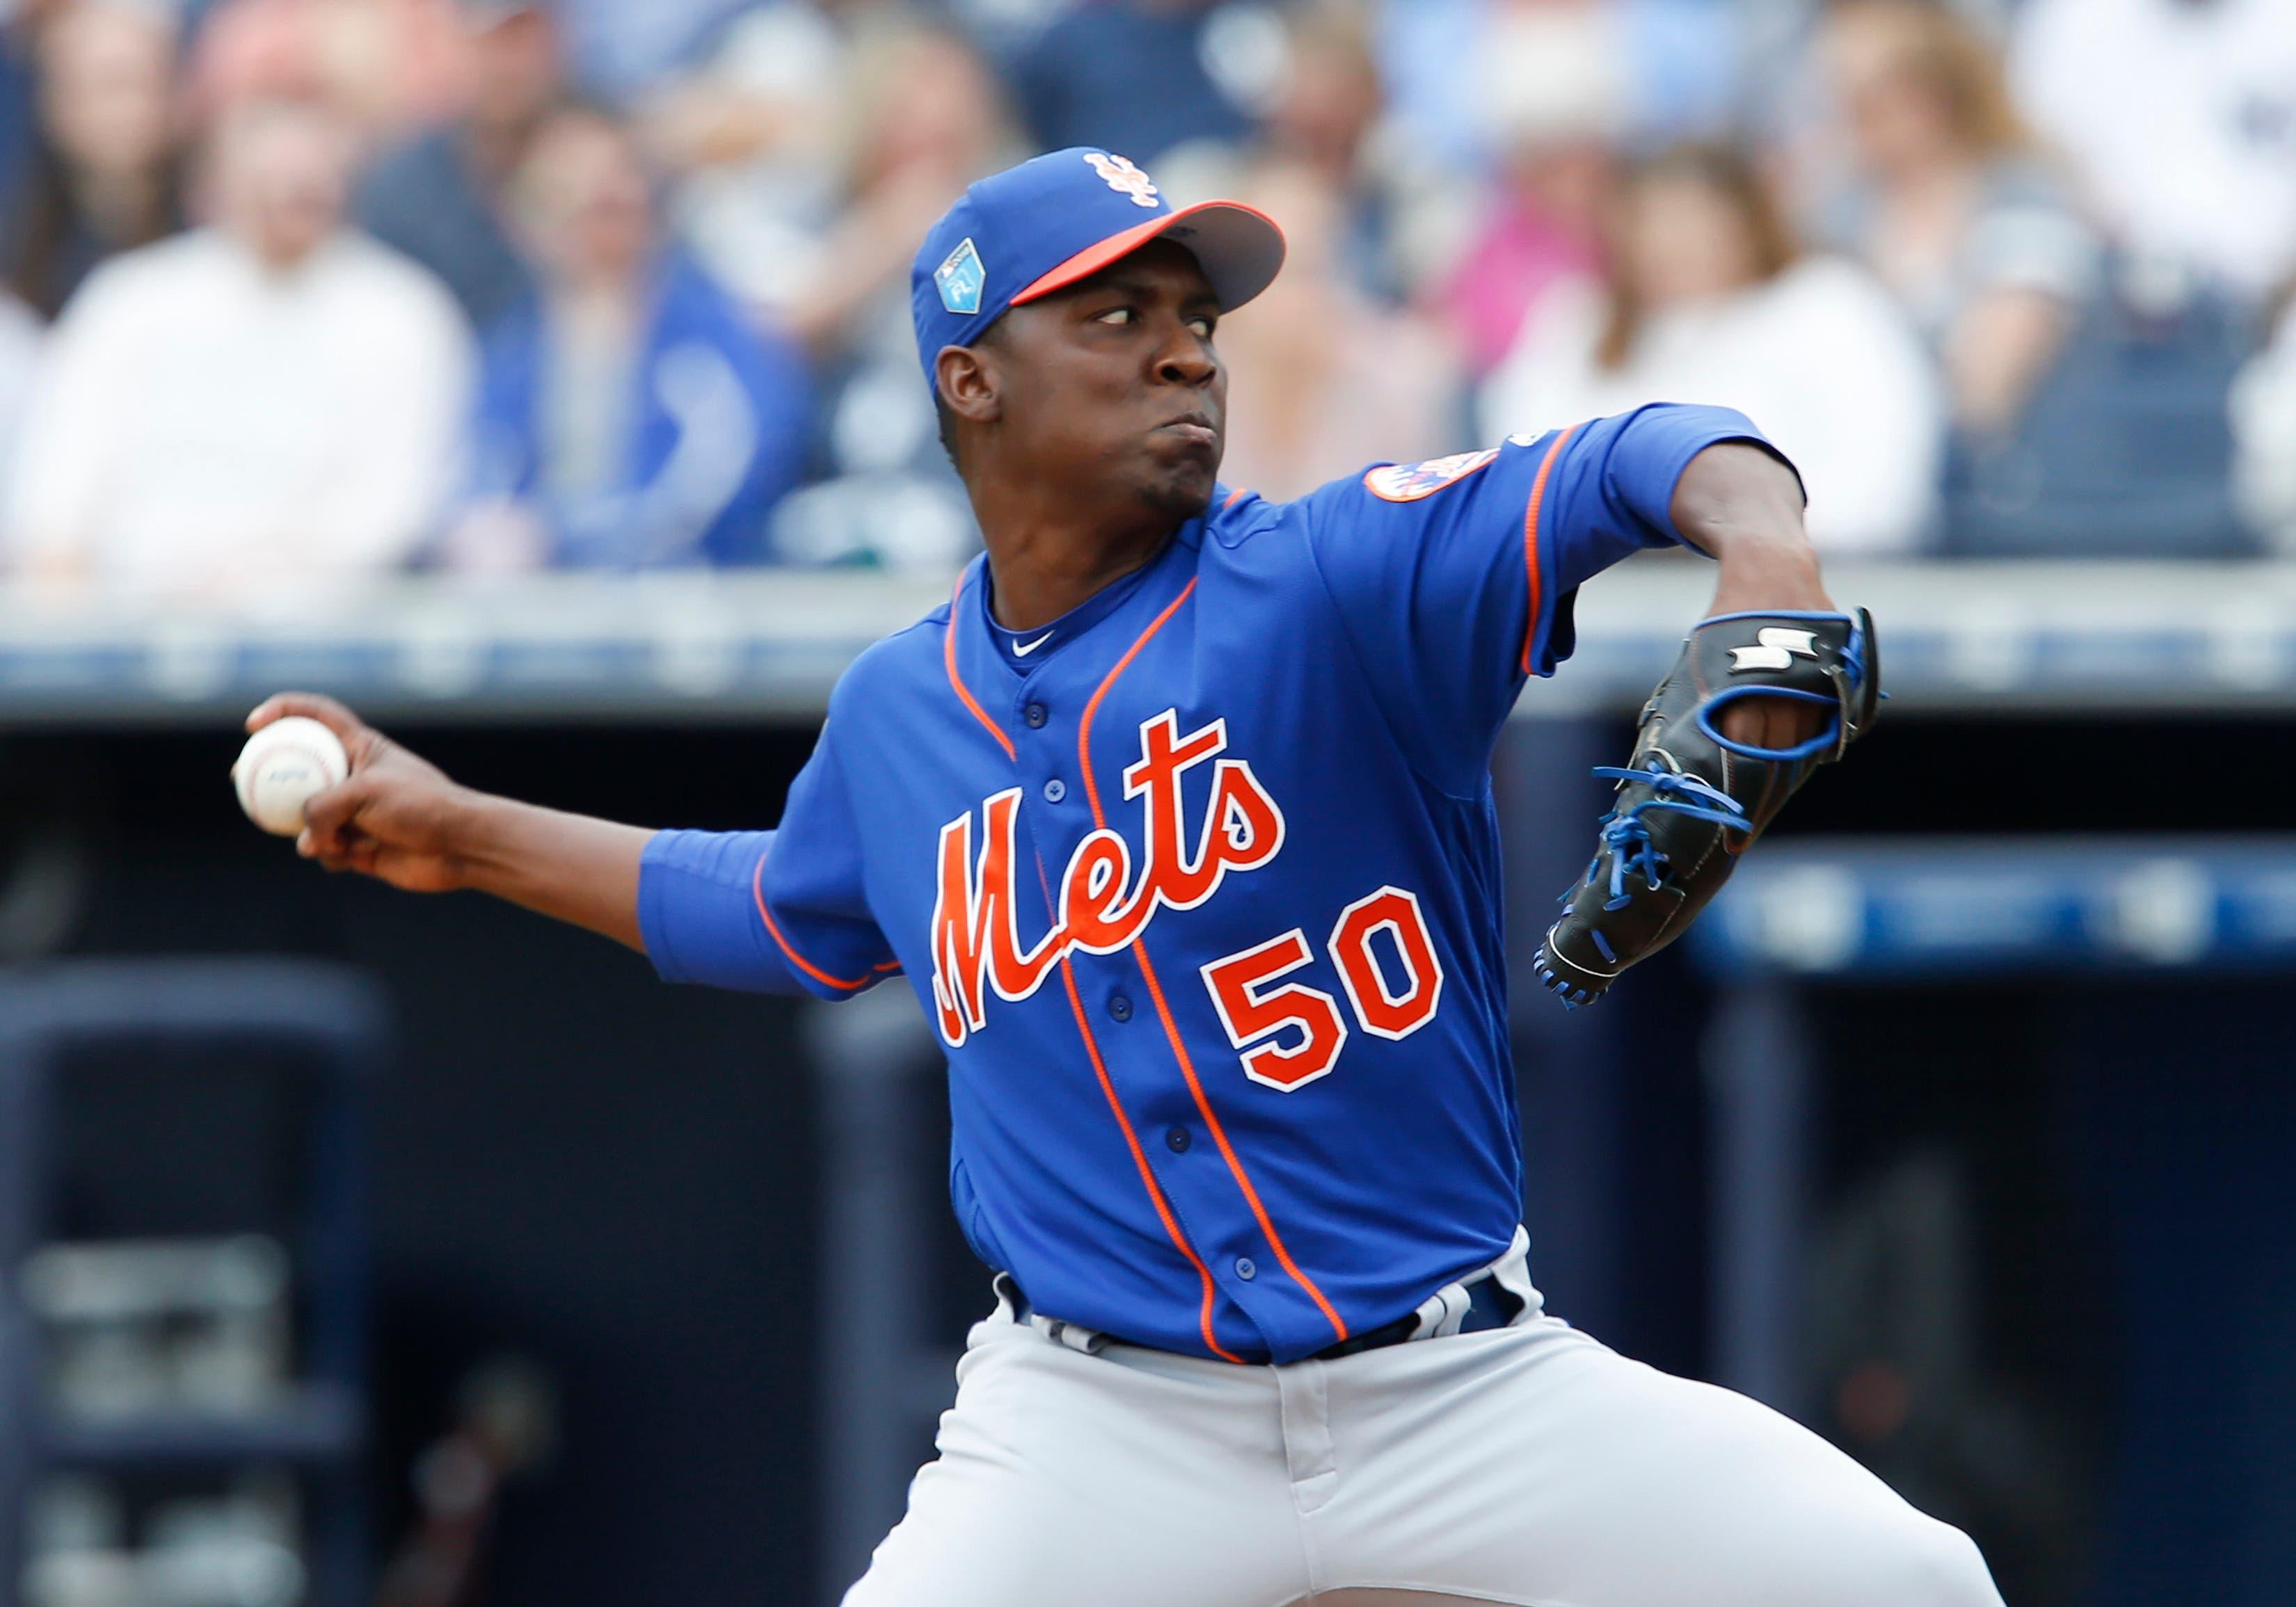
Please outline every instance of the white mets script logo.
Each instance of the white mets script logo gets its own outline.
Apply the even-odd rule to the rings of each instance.
[[[1815,632],[1808,630],[1766,626],[1758,632],[1757,644],[1732,647],[1732,673],[1751,670],[1782,671],[1789,668],[1794,655],[1816,660]]]
[[[1071,949],[1103,955],[1126,947],[1143,933],[1159,908],[1189,909],[1209,899],[1230,871],[1250,871],[1269,863],[1282,848],[1286,825],[1280,809],[1243,760],[1217,758],[1210,799],[1192,841],[1182,800],[1183,773],[1226,750],[1226,721],[1218,720],[1184,737],[1178,734],[1177,711],[1168,709],[1142,725],[1142,758],[1123,773],[1126,799],[1144,799],[1144,863],[1135,876],[1128,843],[1112,829],[1098,828],[1080,841],[1052,896],[1058,910],[1054,925],[1033,947],[1023,949],[1017,928],[1015,824],[1023,790],[1013,787],[985,800],[983,841],[975,854],[972,810],[941,827],[932,927],[936,1013],[942,1037],[953,1048],[985,1026],[988,993],[1015,1003],[1032,996]]]
[[[1152,209],[1158,204],[1159,190],[1148,175],[1127,158],[1098,152],[1084,152],[1084,159],[1112,189],[1127,196],[1141,208]]]

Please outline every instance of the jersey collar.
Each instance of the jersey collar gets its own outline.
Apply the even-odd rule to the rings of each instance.
[[[1130,599],[1131,594],[1148,582],[1162,563],[1167,553],[1160,553],[1150,563],[1111,583],[1047,625],[1017,633],[1004,629],[994,619],[993,580],[983,560],[977,622],[1007,666],[1024,677],[1070,644],[1086,639],[1094,627]],[[1007,641],[1033,645],[1017,662],[1004,652]]]
[[[1200,516],[1183,524],[1160,554],[1143,570],[1111,583],[1053,623],[1024,636],[1029,641],[1052,628],[1060,633],[1017,668],[999,646],[989,605],[990,583],[986,553],[974,557],[963,573],[950,624],[955,639],[953,668],[966,690],[993,710],[1012,699],[1021,686],[1042,676],[1050,664],[1080,668],[1096,680],[1138,635],[1138,625],[1161,610],[1193,574],[1206,521]]]

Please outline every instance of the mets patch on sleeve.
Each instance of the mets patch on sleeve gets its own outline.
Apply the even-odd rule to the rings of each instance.
[[[1460,480],[1491,463],[1497,455],[1496,448],[1441,456],[1415,463],[1382,465],[1366,471],[1363,484],[1374,495],[1390,502],[1405,503],[1421,500]]]

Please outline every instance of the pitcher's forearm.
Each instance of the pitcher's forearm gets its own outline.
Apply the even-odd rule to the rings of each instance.
[[[1719,443],[1697,455],[1685,469],[1674,491],[1670,511],[1681,537],[1716,559],[1719,573],[1709,615],[1836,611],[1804,528],[1802,487],[1794,471],[1761,447],[1742,441]],[[1814,704],[1758,695],[1738,701],[1720,711],[1720,728],[1734,742],[1773,749],[1794,747],[1817,732],[1822,717]]]
[[[1711,613],[1797,609],[1831,611],[1816,553],[1804,533],[1801,488],[1794,471],[1763,448],[1742,441],[1711,446],[1691,461],[1678,480],[1669,510],[1683,537],[1717,560],[1719,572]]]
[[[458,866],[463,885],[609,937],[644,953],[638,914],[638,889],[642,857],[654,830],[566,813],[490,795],[470,793],[456,829]]]

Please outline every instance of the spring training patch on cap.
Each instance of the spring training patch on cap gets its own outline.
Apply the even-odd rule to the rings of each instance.
[[[1450,486],[1489,463],[1497,456],[1497,448],[1447,455],[1412,464],[1383,465],[1365,472],[1364,484],[1374,495],[1390,502],[1404,503],[1420,500]]]
[[[932,274],[943,307],[953,315],[970,316],[979,312],[985,283],[985,269],[972,240],[967,236]]]

